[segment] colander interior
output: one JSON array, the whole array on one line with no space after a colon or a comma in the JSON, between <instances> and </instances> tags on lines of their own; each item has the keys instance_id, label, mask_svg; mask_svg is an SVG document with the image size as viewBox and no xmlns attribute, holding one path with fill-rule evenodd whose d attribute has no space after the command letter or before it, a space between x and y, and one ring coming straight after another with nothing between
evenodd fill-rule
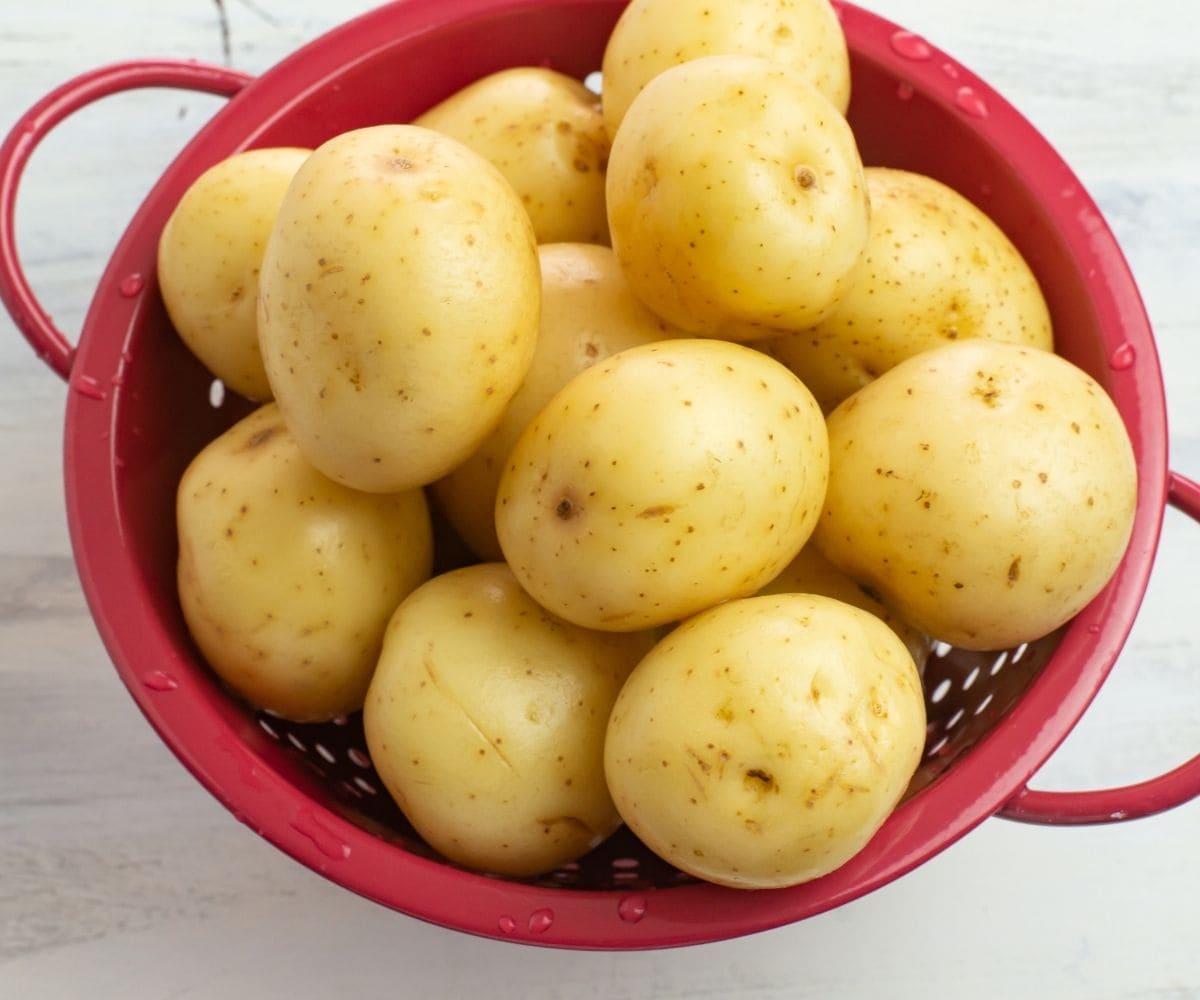
<instances>
[{"instance_id":1,"label":"colander interior","mask_svg":"<svg viewBox=\"0 0 1200 1000\"><path fill-rule=\"evenodd\" d=\"M219 718L236 737L237 753L282 777L299 795L402 851L435 860L385 793L369 761L358 716L322 725L296 725L254 712L222 689L189 640L175 595L174 495L178 477L198 450L251 407L231 395L215 406L211 379L172 332L152 277L156 232L182 189L201 169L241 147L272 145L315 145L348 128L410 118L471 80L504 66L542 64L582 78L599 68L605 39L622 6L610 0L588 0L532 10L531 5L499 5L491 12L409 37L377 39L348 56L346 46L327 46L292 58L306 60L306 86L295 86L296 73L283 72L232 102L222 119L197 137L129 234L105 280L114 284L123 271L137 270L148 279L127 325L106 329L102 287L85 332L101 343L90 349L89 364L114 366L110 423L103 433L118 523L113 528L139 585L133 598L169 638L171 653L161 672ZM1082 267L1043 197L988 133L989 106L951 66L938 86L928 84L929 62L878 43L860 44L855 33L893 30L847 7L854 93L849 116L866 163L920 170L949 184L985 208L1021 249L1040 279L1052 313L1059 351L1112 387L1111 352L1120 335L1104 327ZM924 667L928 728L925 756L908 794L912 800L937 794L940 780L970 763L972 750L998 730L1022 696L1055 658L1057 635L1017 649L974 654L937 644ZM689 881L623 831L582 859L536 881L541 885L568 891L671 887ZM135 694L152 682L117 662ZM86 472L76 471L76 508L86 503ZM109 607L105 625L112 635L123 628ZM461 563L461 553L450 545L447 564ZM1138 417L1126 414L1138 443ZM1096 239L1111 239L1101 225Z\"/></svg>"}]
</instances>

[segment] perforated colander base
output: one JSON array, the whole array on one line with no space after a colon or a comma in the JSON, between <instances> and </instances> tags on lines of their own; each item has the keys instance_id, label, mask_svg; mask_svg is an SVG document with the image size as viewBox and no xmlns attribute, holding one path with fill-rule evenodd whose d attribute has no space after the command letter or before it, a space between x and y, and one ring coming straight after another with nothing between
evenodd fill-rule
<instances>
[{"instance_id":1,"label":"perforated colander base","mask_svg":"<svg viewBox=\"0 0 1200 1000\"><path fill-rule=\"evenodd\" d=\"M1050 658L1059 638L1058 633L1038 642L995 653L970 652L936 643L925 664L924 679L928 733L923 758L906 795L918 795L948 770L999 723ZM443 860L418 836L384 788L368 756L360 713L324 724L297 724L259 713L254 717L259 730L307 775L311 793L331 809L367 831L422 857ZM653 854L626 829L619 831L587 855L531 882L550 887L623 890L670 886L693 880Z\"/></svg>"}]
</instances>

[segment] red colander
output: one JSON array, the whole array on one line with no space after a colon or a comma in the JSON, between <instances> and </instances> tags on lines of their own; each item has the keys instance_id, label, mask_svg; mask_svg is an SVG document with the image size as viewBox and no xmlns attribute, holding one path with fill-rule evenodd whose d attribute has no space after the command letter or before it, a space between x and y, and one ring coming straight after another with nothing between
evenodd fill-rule
<instances>
[{"instance_id":1,"label":"red colander","mask_svg":"<svg viewBox=\"0 0 1200 1000\"><path fill-rule=\"evenodd\" d=\"M243 822L301 862L346 887L411 916L489 937L560 946L605 949L661 947L724 939L796 921L852 900L919 865L993 814L1042 823L1090 823L1144 816L1200 795L1200 755L1150 782L1093 793L1031 791L1026 783L1075 725L1107 676L1129 631L1148 582L1166 503L1200 519L1200 486L1168 469L1165 407L1155 344L1137 289L1112 233L1076 177L1032 126L978 77L921 39L849 3L838 4L851 52L854 95L849 115L865 161L929 173L971 198L1001 225L1031 263L1048 298L1060 352L1092 374L1111 393L1130 433L1137 458L1140 498L1128 552L1110 584L1071 624L1043 642L985 655L937 647L926 666L928 736L925 757L906 799L866 848L837 872L791 889L741 892L692 881L654 857L625 831L576 863L538 879L517 881L475 875L443 862L417 838L374 776L357 717L318 726L292 725L254 713L224 692L188 638L175 594L174 490L181 471L202 446L249 408L236 398L213 406L210 378L171 330L154 281L160 228L186 187L209 165L244 148L272 145L314 146L344 130L387 121L405 121L485 73L516 65L546 65L581 78L596 69L623 0L406 0L374 10L319 38L256 79L229 69L179 61L131 62L101 68L64 83L23 115L0 148L0 297L39 356L66 381L65 472L69 524L79 575L99 631L122 679L151 724L189 770ZM162 175L133 218L103 274L76 346L58 330L28 287L14 243L14 212L20 176L34 148L63 117L108 94L147 86L207 91L231 98Z\"/></svg>"}]
</instances>

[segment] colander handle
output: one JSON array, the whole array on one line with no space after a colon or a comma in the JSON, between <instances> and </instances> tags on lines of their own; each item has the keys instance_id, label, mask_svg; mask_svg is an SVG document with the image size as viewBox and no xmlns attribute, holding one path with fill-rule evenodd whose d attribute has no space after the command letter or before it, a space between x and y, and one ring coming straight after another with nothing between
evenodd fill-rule
<instances>
[{"instance_id":1,"label":"colander handle","mask_svg":"<svg viewBox=\"0 0 1200 1000\"><path fill-rule=\"evenodd\" d=\"M1108 823L1143 817L1176 807L1200 796L1200 754L1163 775L1138 783L1110 789L1075 792L1053 792L1022 788L996 814L1012 820L1047 825L1079 825ZM1167 503L1195 520L1200 521L1200 484L1172 471L1168 475Z\"/></svg>"},{"instance_id":2,"label":"colander handle","mask_svg":"<svg viewBox=\"0 0 1200 1000\"><path fill-rule=\"evenodd\" d=\"M58 124L74 112L102 98L128 90L158 87L191 90L229 97L239 92L253 77L236 69L182 60L141 60L120 62L88 71L63 83L38 101L18 120L0 147L0 298L18 328L42 360L63 379L69 378L76 348L38 301L25 275L17 249L15 233L15 208L20 180L33 151Z\"/></svg>"}]
</instances>

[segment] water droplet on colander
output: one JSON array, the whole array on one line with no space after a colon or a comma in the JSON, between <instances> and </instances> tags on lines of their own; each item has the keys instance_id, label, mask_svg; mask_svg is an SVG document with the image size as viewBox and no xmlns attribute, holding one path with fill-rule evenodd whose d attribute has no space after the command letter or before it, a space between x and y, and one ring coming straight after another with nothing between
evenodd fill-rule
<instances>
[{"instance_id":1,"label":"water droplet on colander","mask_svg":"<svg viewBox=\"0 0 1200 1000\"><path fill-rule=\"evenodd\" d=\"M630 923L638 923L644 916L647 909L647 902L644 896L626 896L619 901L618 908L618 914L621 920Z\"/></svg>"},{"instance_id":2,"label":"water droplet on colander","mask_svg":"<svg viewBox=\"0 0 1200 1000\"><path fill-rule=\"evenodd\" d=\"M961 86L956 92L954 102L956 106L960 111L977 118L986 118L989 114L989 109L983 98L972 88L968 86Z\"/></svg>"},{"instance_id":3,"label":"water droplet on colander","mask_svg":"<svg viewBox=\"0 0 1200 1000\"><path fill-rule=\"evenodd\" d=\"M902 101L906 101L911 100L915 93L915 89L913 85L906 81L902 81L897 85L896 94L897 98Z\"/></svg>"},{"instance_id":4,"label":"water droplet on colander","mask_svg":"<svg viewBox=\"0 0 1200 1000\"><path fill-rule=\"evenodd\" d=\"M933 53L931 46L920 36L906 30L899 30L892 34L890 40L891 46L896 53L905 58L918 61L929 59Z\"/></svg>"},{"instance_id":5,"label":"water droplet on colander","mask_svg":"<svg viewBox=\"0 0 1200 1000\"><path fill-rule=\"evenodd\" d=\"M161 670L155 670L144 676L143 681L144 686L151 690L159 692L175 691L179 685L177 679Z\"/></svg>"},{"instance_id":6,"label":"water droplet on colander","mask_svg":"<svg viewBox=\"0 0 1200 1000\"><path fill-rule=\"evenodd\" d=\"M263 790L267 787L264 773L256 764L244 746L228 734L221 734L216 741L216 745L231 757L237 769L239 778L248 788L257 791Z\"/></svg>"},{"instance_id":7,"label":"water droplet on colander","mask_svg":"<svg viewBox=\"0 0 1200 1000\"><path fill-rule=\"evenodd\" d=\"M1109 367L1115 371L1126 371L1134 366L1136 359L1136 350L1132 344L1124 343L1114 350L1109 359Z\"/></svg>"},{"instance_id":8,"label":"water droplet on colander","mask_svg":"<svg viewBox=\"0 0 1200 1000\"><path fill-rule=\"evenodd\" d=\"M98 400L103 400L107 397L105 391L101 386L99 382L93 377L84 375L78 375L73 379L72 384L75 391L88 398Z\"/></svg>"},{"instance_id":9,"label":"water droplet on colander","mask_svg":"<svg viewBox=\"0 0 1200 1000\"><path fill-rule=\"evenodd\" d=\"M291 821L292 828L311 841L320 853L333 860L344 860L350 856L351 848L341 838L327 827L322 822L314 813L307 809L301 809Z\"/></svg>"},{"instance_id":10,"label":"water droplet on colander","mask_svg":"<svg viewBox=\"0 0 1200 1000\"><path fill-rule=\"evenodd\" d=\"M941 69L944 75L953 80L959 79L959 70L957 66L950 62L942 63Z\"/></svg>"},{"instance_id":11,"label":"water droplet on colander","mask_svg":"<svg viewBox=\"0 0 1200 1000\"><path fill-rule=\"evenodd\" d=\"M118 290L122 296L129 298L137 296L143 289L145 282L143 276L139 273L132 273L121 280L118 286Z\"/></svg>"},{"instance_id":12,"label":"water droplet on colander","mask_svg":"<svg viewBox=\"0 0 1200 1000\"><path fill-rule=\"evenodd\" d=\"M554 914L553 910L546 908L533 911L530 915L528 922L528 928L531 932L538 933L544 933L551 927L554 921Z\"/></svg>"},{"instance_id":13,"label":"water droplet on colander","mask_svg":"<svg viewBox=\"0 0 1200 1000\"><path fill-rule=\"evenodd\" d=\"M505 934L511 934L515 932L517 924L514 918L508 915L504 915L499 918L497 923L500 931Z\"/></svg>"},{"instance_id":14,"label":"water droplet on colander","mask_svg":"<svg viewBox=\"0 0 1200 1000\"><path fill-rule=\"evenodd\" d=\"M1101 631L1101 627L1100 623L1091 623L1086 628L1087 633L1094 635L1099 633Z\"/></svg>"}]
</instances>

